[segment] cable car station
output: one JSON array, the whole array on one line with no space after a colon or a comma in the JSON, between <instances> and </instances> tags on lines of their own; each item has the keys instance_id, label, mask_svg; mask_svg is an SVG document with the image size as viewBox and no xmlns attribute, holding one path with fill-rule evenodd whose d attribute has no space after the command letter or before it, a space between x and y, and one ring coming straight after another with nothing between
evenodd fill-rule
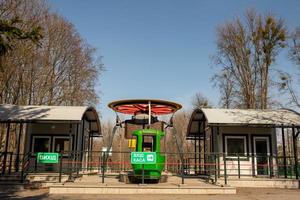
<instances>
[{"instance_id":1,"label":"cable car station","mask_svg":"<svg viewBox=\"0 0 300 200\"><path fill-rule=\"evenodd\" d=\"M99 118L95 109L91 107L45 106L24 106L0 105L0 115L1 125L6 128L5 152L1 152L1 181L14 180L29 184L37 184L50 187L50 193L54 194L87 192L93 194L134 194L138 193L149 194L236 194L236 186L257 187L297 188L299 183L299 162L297 153L300 122L300 115L292 110L254 110L205 108L195 109L190 117L185 135L179 135L173 123L174 113L183 107L179 104L169 101L148 99L117 100L108 105L116 114L116 122L106 141L106 146L99 151L93 149L94 140L104 140L101 130ZM128 151L116 151L113 146L119 140L128 141ZM165 145L166 140L172 140L175 151L170 152ZM293 148L293 154L287 154L287 148ZM167 114L168 121L158 119ZM293 139L289 145L285 144L289 139ZM283 147L278 145L278 140L282 141ZM186 145L192 147L187 150Z\"/></svg>"}]
</instances>

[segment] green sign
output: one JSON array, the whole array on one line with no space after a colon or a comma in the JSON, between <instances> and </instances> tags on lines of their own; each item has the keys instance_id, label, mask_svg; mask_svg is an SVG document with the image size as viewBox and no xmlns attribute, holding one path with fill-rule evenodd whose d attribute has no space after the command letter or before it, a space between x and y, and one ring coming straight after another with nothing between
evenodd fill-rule
<instances>
[{"instance_id":1,"label":"green sign","mask_svg":"<svg viewBox=\"0 0 300 200\"><path fill-rule=\"evenodd\" d=\"M37 154L37 162L40 163L46 164L49 163L58 163L59 159L59 153L52 153L44 152L40 152L38 153Z\"/></svg>"},{"instance_id":2,"label":"green sign","mask_svg":"<svg viewBox=\"0 0 300 200\"><path fill-rule=\"evenodd\" d=\"M131 152L131 164L155 164L156 162L156 153L154 152Z\"/></svg>"}]
</instances>

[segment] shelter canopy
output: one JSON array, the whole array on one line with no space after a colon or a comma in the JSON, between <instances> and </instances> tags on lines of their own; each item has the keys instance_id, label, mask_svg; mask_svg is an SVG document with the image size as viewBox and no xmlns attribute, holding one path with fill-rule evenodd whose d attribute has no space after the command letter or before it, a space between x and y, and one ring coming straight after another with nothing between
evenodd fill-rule
<instances>
[{"instance_id":1,"label":"shelter canopy","mask_svg":"<svg viewBox=\"0 0 300 200\"><path fill-rule=\"evenodd\" d=\"M292 110L285 109L269 110L242 109L227 109L205 108L195 109L190 119L188 127L187 134L188 135L192 136L200 133L200 135L204 133L205 126L247 126L282 127L280 126L289 127L300 127L300 114Z\"/></svg>"},{"instance_id":2,"label":"shelter canopy","mask_svg":"<svg viewBox=\"0 0 300 200\"><path fill-rule=\"evenodd\" d=\"M101 134L100 122L98 115L96 111L93 107L83 106L31 106L33 105L26 106L22 106L6 104L2 104L4 105L0 105L0 122L9 122L16 123L21 122L26 123L41 122L70 123L80 123L84 118L91 123L91 132L95 134Z\"/></svg>"},{"instance_id":3,"label":"shelter canopy","mask_svg":"<svg viewBox=\"0 0 300 200\"><path fill-rule=\"evenodd\" d=\"M202 109L203 114L207 120L208 124L218 124L241 125L258 125L285 126L300 126L300 114L294 111L285 109L271 110L265 110L243 109Z\"/></svg>"}]
</instances>

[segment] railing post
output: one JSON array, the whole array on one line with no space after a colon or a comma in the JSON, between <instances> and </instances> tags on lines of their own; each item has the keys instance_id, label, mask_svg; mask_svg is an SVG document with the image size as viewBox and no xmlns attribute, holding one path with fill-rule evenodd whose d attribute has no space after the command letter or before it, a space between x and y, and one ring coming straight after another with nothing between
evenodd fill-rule
<instances>
[{"instance_id":1,"label":"railing post","mask_svg":"<svg viewBox=\"0 0 300 200\"><path fill-rule=\"evenodd\" d=\"M224 182L226 186L227 184L227 171L226 160L226 156L224 152L223 156L224 166Z\"/></svg>"},{"instance_id":2,"label":"railing post","mask_svg":"<svg viewBox=\"0 0 300 200\"><path fill-rule=\"evenodd\" d=\"M184 184L184 159L182 159L181 166L181 184Z\"/></svg>"},{"instance_id":3,"label":"railing post","mask_svg":"<svg viewBox=\"0 0 300 200\"><path fill-rule=\"evenodd\" d=\"M218 167L217 165L218 169L218 178L220 178L220 170L221 172L220 165L220 158L221 154L220 153L217 157L217 161Z\"/></svg>"},{"instance_id":4,"label":"railing post","mask_svg":"<svg viewBox=\"0 0 300 200\"><path fill-rule=\"evenodd\" d=\"M293 132L293 145L294 159L295 169L295 173L296 179L300 178L297 176L299 176L298 171L298 153L297 140L297 136L295 131L295 127L293 126L292 132Z\"/></svg>"},{"instance_id":5,"label":"railing post","mask_svg":"<svg viewBox=\"0 0 300 200\"><path fill-rule=\"evenodd\" d=\"M8 173L10 176L11 172L12 164L13 152L10 152L9 160L10 158L9 162L9 166Z\"/></svg>"},{"instance_id":6,"label":"railing post","mask_svg":"<svg viewBox=\"0 0 300 200\"><path fill-rule=\"evenodd\" d=\"M279 177L279 167L278 154L275 156L275 165L277 169L276 172L273 165L273 173L275 177L275 174L278 179ZM277 176L276 174L277 172Z\"/></svg>"},{"instance_id":7,"label":"railing post","mask_svg":"<svg viewBox=\"0 0 300 200\"><path fill-rule=\"evenodd\" d=\"M79 157L80 153L78 151L76 154L76 174L78 178L79 174L79 170L80 166L79 168L80 165L78 165L83 163L81 162L80 161L80 155Z\"/></svg>"},{"instance_id":8,"label":"railing post","mask_svg":"<svg viewBox=\"0 0 300 200\"><path fill-rule=\"evenodd\" d=\"M23 156L21 167L21 177L19 178L21 178L20 182L23 183L24 181L24 173L25 163L25 159L26 155L24 153Z\"/></svg>"},{"instance_id":9,"label":"railing post","mask_svg":"<svg viewBox=\"0 0 300 200\"><path fill-rule=\"evenodd\" d=\"M19 172L19 168L20 154L20 147L22 132L23 126L22 121L19 126L20 130L19 128L19 132L17 146L17 153L15 161L15 171L18 172Z\"/></svg>"},{"instance_id":10,"label":"railing post","mask_svg":"<svg viewBox=\"0 0 300 200\"><path fill-rule=\"evenodd\" d=\"M74 151L70 151L69 153L68 160L68 164L69 176L69 180L72 181L73 181L73 155L74 157L73 152Z\"/></svg>"},{"instance_id":11,"label":"railing post","mask_svg":"<svg viewBox=\"0 0 300 200\"><path fill-rule=\"evenodd\" d=\"M218 173L217 170L217 154L214 154L214 162L215 160L214 164L215 176L215 184L217 184Z\"/></svg>"},{"instance_id":12,"label":"railing post","mask_svg":"<svg viewBox=\"0 0 300 200\"><path fill-rule=\"evenodd\" d=\"M37 153L35 153L34 156L35 156L35 160L34 171L37 172Z\"/></svg>"},{"instance_id":13,"label":"railing post","mask_svg":"<svg viewBox=\"0 0 300 200\"><path fill-rule=\"evenodd\" d=\"M59 183L61 183L62 175L62 165L63 157L62 153L60 153L60 157L59 170Z\"/></svg>"},{"instance_id":14,"label":"railing post","mask_svg":"<svg viewBox=\"0 0 300 200\"><path fill-rule=\"evenodd\" d=\"M7 123L7 128L6 137L5 144L4 155L2 169L2 174L4 175L6 170L7 160L7 156L9 144L10 127L10 122Z\"/></svg>"},{"instance_id":15,"label":"railing post","mask_svg":"<svg viewBox=\"0 0 300 200\"><path fill-rule=\"evenodd\" d=\"M253 152L252 155L252 176L255 177L255 157Z\"/></svg>"},{"instance_id":16,"label":"railing post","mask_svg":"<svg viewBox=\"0 0 300 200\"><path fill-rule=\"evenodd\" d=\"M287 167L286 152L285 141L284 128L282 124L282 143L283 155L284 169L284 177L287 178Z\"/></svg>"},{"instance_id":17,"label":"railing post","mask_svg":"<svg viewBox=\"0 0 300 200\"><path fill-rule=\"evenodd\" d=\"M144 164L142 164L142 186L144 183Z\"/></svg>"},{"instance_id":18,"label":"railing post","mask_svg":"<svg viewBox=\"0 0 300 200\"><path fill-rule=\"evenodd\" d=\"M273 167L272 163L272 159L273 160L271 155L268 155L269 159L269 166L270 180L272 178L273 174L272 165Z\"/></svg>"},{"instance_id":19,"label":"railing post","mask_svg":"<svg viewBox=\"0 0 300 200\"><path fill-rule=\"evenodd\" d=\"M101 168L102 168L101 161L101 155L99 156L98 165L98 172L99 174L102 173Z\"/></svg>"},{"instance_id":20,"label":"railing post","mask_svg":"<svg viewBox=\"0 0 300 200\"><path fill-rule=\"evenodd\" d=\"M237 155L238 159L238 177L240 180L240 155L239 154Z\"/></svg>"},{"instance_id":21,"label":"railing post","mask_svg":"<svg viewBox=\"0 0 300 200\"><path fill-rule=\"evenodd\" d=\"M105 152L101 152L103 153L102 162L102 183L106 182L105 181L104 179L105 175L105 163L106 165L105 160L106 152L104 151Z\"/></svg>"}]
</instances>

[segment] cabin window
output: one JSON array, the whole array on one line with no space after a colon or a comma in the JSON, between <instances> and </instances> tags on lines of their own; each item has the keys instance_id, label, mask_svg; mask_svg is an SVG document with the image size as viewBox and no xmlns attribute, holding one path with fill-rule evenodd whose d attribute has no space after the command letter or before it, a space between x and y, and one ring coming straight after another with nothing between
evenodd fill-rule
<instances>
[{"instance_id":1,"label":"cabin window","mask_svg":"<svg viewBox=\"0 0 300 200\"><path fill-rule=\"evenodd\" d=\"M243 156L247 156L247 151L246 136L225 136L225 151L227 154L227 156L236 156L238 155Z\"/></svg>"},{"instance_id":2,"label":"cabin window","mask_svg":"<svg viewBox=\"0 0 300 200\"><path fill-rule=\"evenodd\" d=\"M154 152L156 150L155 147L155 137L153 136L148 136L144 135L143 138L142 147L142 151L145 152Z\"/></svg>"},{"instance_id":3,"label":"cabin window","mask_svg":"<svg viewBox=\"0 0 300 200\"><path fill-rule=\"evenodd\" d=\"M50 152L50 139L52 138L45 136L33 136L32 151L35 152Z\"/></svg>"},{"instance_id":4,"label":"cabin window","mask_svg":"<svg viewBox=\"0 0 300 200\"><path fill-rule=\"evenodd\" d=\"M69 137L54 137L54 152L67 152L71 149L68 148L70 148Z\"/></svg>"}]
</instances>

